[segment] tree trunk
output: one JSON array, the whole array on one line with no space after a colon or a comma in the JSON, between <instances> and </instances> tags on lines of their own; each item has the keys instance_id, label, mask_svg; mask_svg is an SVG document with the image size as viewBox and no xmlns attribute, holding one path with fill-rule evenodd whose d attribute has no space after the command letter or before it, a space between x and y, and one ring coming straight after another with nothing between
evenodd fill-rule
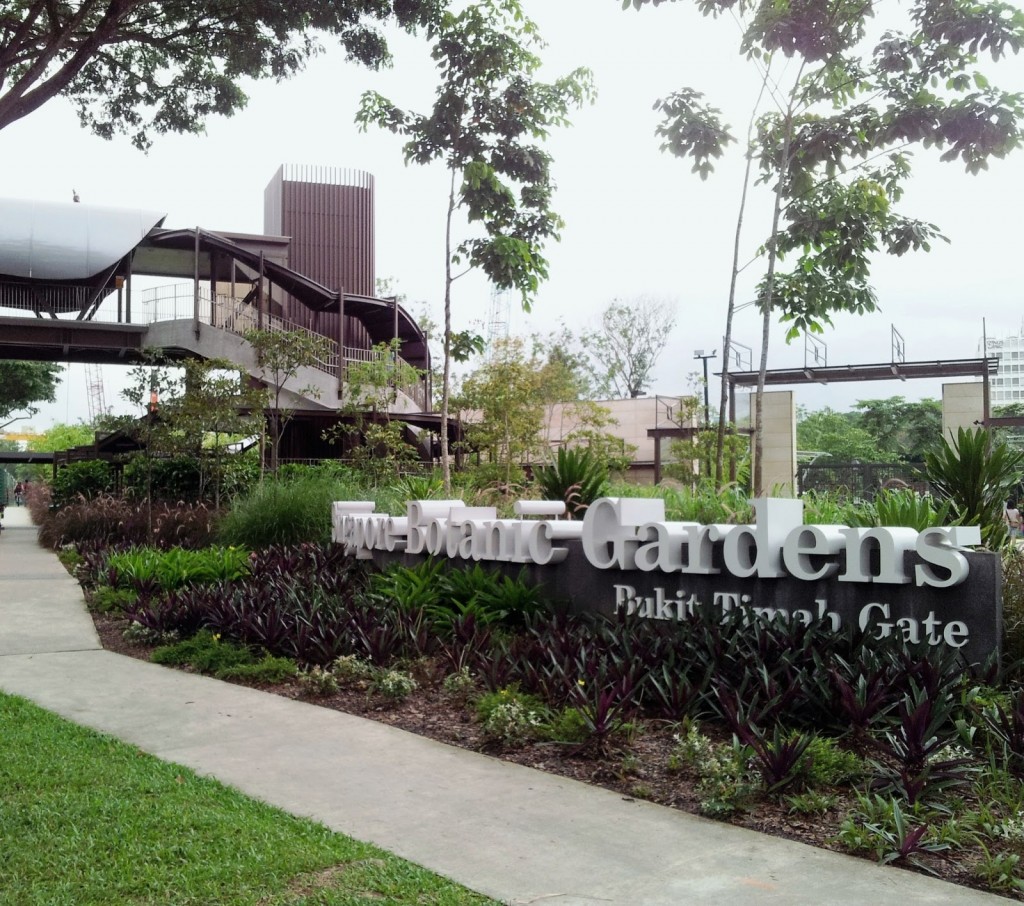
<instances>
[{"instance_id":1,"label":"tree trunk","mask_svg":"<svg viewBox=\"0 0 1024 906\"><path fill-rule=\"evenodd\" d=\"M452 332L451 327L451 289L452 285L451 236L452 219L455 208L455 184L456 172L453 166L450 170L450 190L446 221L445 246L446 257L445 272L443 367L440 431L442 476L445 496L450 498L452 493L450 457L448 436L450 389L451 347Z\"/></svg>"},{"instance_id":2,"label":"tree trunk","mask_svg":"<svg viewBox=\"0 0 1024 906\"><path fill-rule=\"evenodd\" d=\"M763 398L766 379L768 348L773 302L774 277L777 260L777 242L784 187L790 164L790 146L793 128L794 107L803 67L801 67L791 92L785 115L785 127L781 160L775 191L772 226L768 244L769 255L763 302L764 309L762 331L762 344L755 401L755 458L753 478L754 497L761 497L765 492L763 474Z\"/></svg>"},{"instance_id":3,"label":"tree trunk","mask_svg":"<svg viewBox=\"0 0 1024 906\"><path fill-rule=\"evenodd\" d=\"M730 395L728 381L731 353L733 319L736 309L736 287L740 270L739 265L740 242L743 225L753 159L752 146L752 137L756 116L767 85L768 73L766 68L760 92L748 123L746 161L743 184L735 232L733 258L728 301L726 326L723 341L723 357L720 387L720 399L714 463L715 487L720 490L724 484L724 453L728 404Z\"/></svg>"}]
</instances>

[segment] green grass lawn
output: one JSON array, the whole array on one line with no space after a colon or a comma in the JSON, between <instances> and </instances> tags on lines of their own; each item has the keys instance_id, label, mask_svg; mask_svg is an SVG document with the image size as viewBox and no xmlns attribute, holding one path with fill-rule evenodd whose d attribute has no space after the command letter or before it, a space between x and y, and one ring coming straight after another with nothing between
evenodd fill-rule
<instances>
[{"instance_id":1,"label":"green grass lawn","mask_svg":"<svg viewBox=\"0 0 1024 906\"><path fill-rule=\"evenodd\" d=\"M378 849L334 833L321 825L289 815L179 766L162 762L128 745L64 721L22 699L0 694L0 904L69 904L201 904L205 906L314 906L341 906L345 904L481 905L494 902Z\"/></svg>"}]
</instances>

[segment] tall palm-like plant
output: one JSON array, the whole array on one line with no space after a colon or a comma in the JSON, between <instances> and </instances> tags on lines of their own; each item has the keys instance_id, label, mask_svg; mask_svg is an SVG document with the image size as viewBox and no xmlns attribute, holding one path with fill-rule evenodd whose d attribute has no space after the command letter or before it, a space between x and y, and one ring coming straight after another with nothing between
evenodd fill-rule
<instances>
[{"instance_id":1,"label":"tall palm-like plant","mask_svg":"<svg viewBox=\"0 0 1024 906\"><path fill-rule=\"evenodd\" d=\"M591 503L603 494L608 478L607 466L587 448L560 448L551 464L536 470L535 477L545 499L566 501L569 518L581 518Z\"/></svg>"},{"instance_id":2,"label":"tall palm-like plant","mask_svg":"<svg viewBox=\"0 0 1024 906\"><path fill-rule=\"evenodd\" d=\"M1017 451L1000 442L995 442L991 433L984 429L968 430L960 427L956 438L925 456L925 475L935 495L941 500L949 500L951 513L960 524L980 526L983 540L990 546L997 546L1005 537L1003 514L1007 499L1014 493L1024 468L1024 451Z\"/></svg>"}]
</instances>

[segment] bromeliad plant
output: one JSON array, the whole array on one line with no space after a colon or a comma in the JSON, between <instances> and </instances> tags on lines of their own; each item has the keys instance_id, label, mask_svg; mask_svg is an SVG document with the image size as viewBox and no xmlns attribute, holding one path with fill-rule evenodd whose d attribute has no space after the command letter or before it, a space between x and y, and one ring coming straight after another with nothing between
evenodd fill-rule
<instances>
[{"instance_id":1,"label":"bromeliad plant","mask_svg":"<svg viewBox=\"0 0 1024 906\"><path fill-rule=\"evenodd\" d=\"M535 480L544 499L565 502L569 518L581 518L588 507L603 494L608 480L607 466L587 448L569 448L561 447L557 452L552 463L535 470Z\"/></svg>"}]
</instances>

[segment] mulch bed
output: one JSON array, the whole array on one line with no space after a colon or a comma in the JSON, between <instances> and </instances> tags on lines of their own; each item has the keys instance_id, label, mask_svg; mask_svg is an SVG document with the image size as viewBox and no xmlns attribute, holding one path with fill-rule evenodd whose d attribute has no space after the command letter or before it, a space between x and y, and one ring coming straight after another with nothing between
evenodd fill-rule
<instances>
[{"instance_id":1,"label":"mulch bed","mask_svg":"<svg viewBox=\"0 0 1024 906\"><path fill-rule=\"evenodd\" d=\"M611 790L628 800L642 799L695 814L700 812L695 776L685 770L668 769L678 727L660 721L640 720L632 737L609 745L604 750L550 742L535 742L508 749L485 739L468 703L443 692L436 678L422 671L416 677L419 688L398 705L363 690L344 688L336 694L311 697L295 682L257 687L265 691L371 719L445 743ZM728 818L729 823L826 849L843 850L833 841L852 799L840 797L835 807L823 814L793 814L785 798L765 797L750 809ZM124 640L122 634L128 620L106 614L92 614L105 649L148 661L153 648ZM978 886L971 876L969 852L961 851L951 861L933 855L922 859L935 875L963 886ZM726 734L709 724L700 728L715 741L726 741ZM1024 894L1003 894L1024 901Z\"/></svg>"}]
</instances>

